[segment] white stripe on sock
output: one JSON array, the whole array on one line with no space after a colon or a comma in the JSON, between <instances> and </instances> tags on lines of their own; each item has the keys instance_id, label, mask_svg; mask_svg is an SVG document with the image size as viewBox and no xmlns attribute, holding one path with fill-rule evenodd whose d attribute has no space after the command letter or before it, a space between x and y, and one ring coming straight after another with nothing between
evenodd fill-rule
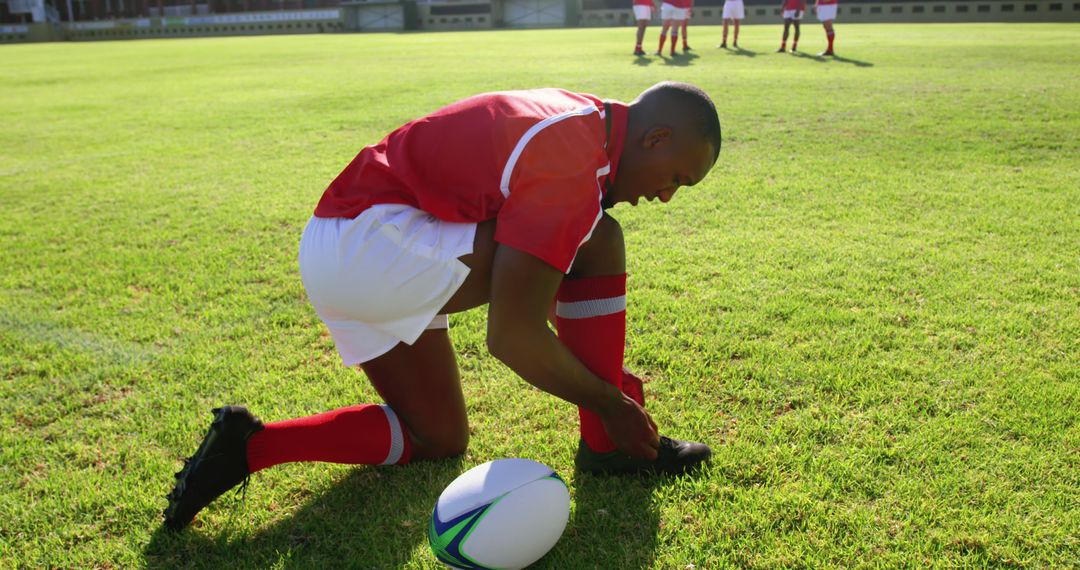
<instances>
[{"instance_id":1,"label":"white stripe on sock","mask_svg":"<svg viewBox=\"0 0 1080 570\"><path fill-rule=\"evenodd\" d=\"M404 435L401 429L401 425L394 411L388 405L380 405L387 418L390 429L391 439L391 445L386 459L382 465L396 464L400 460L404 450Z\"/></svg>"},{"instance_id":2,"label":"white stripe on sock","mask_svg":"<svg viewBox=\"0 0 1080 570\"><path fill-rule=\"evenodd\" d=\"M626 300L625 296L614 297L573 302L556 302L556 315L563 318L572 319L581 319L613 314L626 311Z\"/></svg>"}]
</instances>

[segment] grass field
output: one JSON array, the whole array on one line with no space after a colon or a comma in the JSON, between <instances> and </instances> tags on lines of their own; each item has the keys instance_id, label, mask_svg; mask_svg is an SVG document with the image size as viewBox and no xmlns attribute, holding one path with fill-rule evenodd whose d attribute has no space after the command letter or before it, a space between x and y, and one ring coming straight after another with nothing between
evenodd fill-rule
<instances>
[{"instance_id":1,"label":"grass field","mask_svg":"<svg viewBox=\"0 0 1080 570\"><path fill-rule=\"evenodd\" d=\"M779 25L744 27L742 55L714 49L720 28L692 27L693 57L634 59L631 29L266 37L0 46L0 567L434 568L424 531L435 497L459 472L492 459L519 455L550 463L570 484L574 504L567 532L539 568L1063 567L1080 565L1080 29L1080 25L840 25L836 60L776 54ZM700 476L682 480L574 476L576 410L528 386L485 352L483 310L452 318L473 429L470 451L460 460L389 469L296 463L256 474L245 497L224 497L179 537L158 530L172 475L199 442L215 404L245 404L267 422L378 399L360 372L343 368L304 294L295 261L299 234L321 192L358 150L400 124L468 94L495 89L560 86L624 100L664 78L694 82L715 96L726 140L711 176L669 204L615 209L629 247L628 365L649 377L647 405L666 434L709 442L716 457ZM807 23L800 47L817 52L825 46L820 26Z\"/></svg>"}]
</instances>

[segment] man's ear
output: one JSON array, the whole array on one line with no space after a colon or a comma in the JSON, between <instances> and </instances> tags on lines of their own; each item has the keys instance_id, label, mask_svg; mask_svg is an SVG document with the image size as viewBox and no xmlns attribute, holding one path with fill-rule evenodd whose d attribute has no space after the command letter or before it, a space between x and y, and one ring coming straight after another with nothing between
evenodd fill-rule
<instances>
[{"instance_id":1,"label":"man's ear","mask_svg":"<svg viewBox=\"0 0 1080 570\"><path fill-rule=\"evenodd\" d=\"M672 136L672 128L665 125L659 125L649 129L645 134L643 138L643 149L651 149L656 146L670 143Z\"/></svg>"}]
</instances>

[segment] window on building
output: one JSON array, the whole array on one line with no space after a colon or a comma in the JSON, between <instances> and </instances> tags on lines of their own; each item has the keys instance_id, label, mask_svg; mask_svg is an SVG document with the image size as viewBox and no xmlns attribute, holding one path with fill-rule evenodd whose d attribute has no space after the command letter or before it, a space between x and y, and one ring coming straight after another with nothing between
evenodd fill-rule
<instances>
[{"instance_id":1,"label":"window on building","mask_svg":"<svg viewBox=\"0 0 1080 570\"><path fill-rule=\"evenodd\" d=\"M988 5L980 5L977 7L977 11L981 13L990 12L990 6Z\"/></svg>"},{"instance_id":2,"label":"window on building","mask_svg":"<svg viewBox=\"0 0 1080 570\"><path fill-rule=\"evenodd\" d=\"M1025 4L1023 9L1027 12L1034 12L1038 10L1038 5L1036 4Z\"/></svg>"},{"instance_id":3,"label":"window on building","mask_svg":"<svg viewBox=\"0 0 1080 570\"><path fill-rule=\"evenodd\" d=\"M1001 11L1004 12L1011 12L1014 10L1014 6L1010 4L1005 4L1001 5Z\"/></svg>"},{"instance_id":4,"label":"window on building","mask_svg":"<svg viewBox=\"0 0 1080 570\"><path fill-rule=\"evenodd\" d=\"M924 11L924 6L918 5L917 6L913 6L912 12L915 13L923 13Z\"/></svg>"},{"instance_id":5,"label":"window on building","mask_svg":"<svg viewBox=\"0 0 1080 570\"><path fill-rule=\"evenodd\" d=\"M938 13L944 13L946 10L946 6L942 5L935 5L933 8L933 12Z\"/></svg>"},{"instance_id":6,"label":"window on building","mask_svg":"<svg viewBox=\"0 0 1080 570\"><path fill-rule=\"evenodd\" d=\"M861 14L862 10L861 7L853 7L850 9L850 13L854 15L857 14Z\"/></svg>"},{"instance_id":7,"label":"window on building","mask_svg":"<svg viewBox=\"0 0 1080 570\"><path fill-rule=\"evenodd\" d=\"M903 12L903 7L901 6L892 6L891 9L891 13L896 14L904 13Z\"/></svg>"},{"instance_id":8,"label":"window on building","mask_svg":"<svg viewBox=\"0 0 1080 570\"><path fill-rule=\"evenodd\" d=\"M872 6L874 7L870 7L870 13L873 14L881 14L882 10L880 6Z\"/></svg>"},{"instance_id":9,"label":"window on building","mask_svg":"<svg viewBox=\"0 0 1080 570\"><path fill-rule=\"evenodd\" d=\"M1061 11L1062 9L1062 4L1056 3L1052 4L1049 4L1049 10L1052 11Z\"/></svg>"}]
</instances>

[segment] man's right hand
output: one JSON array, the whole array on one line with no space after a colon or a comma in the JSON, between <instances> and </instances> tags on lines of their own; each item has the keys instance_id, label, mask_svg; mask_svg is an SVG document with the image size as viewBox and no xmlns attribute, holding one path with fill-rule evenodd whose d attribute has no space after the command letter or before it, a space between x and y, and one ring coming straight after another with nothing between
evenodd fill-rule
<instances>
[{"instance_id":1,"label":"man's right hand","mask_svg":"<svg viewBox=\"0 0 1080 570\"><path fill-rule=\"evenodd\" d=\"M619 450L635 458L652 460L656 458L660 441L656 425L649 414L638 403L624 393L619 401L597 412L608 435Z\"/></svg>"}]
</instances>

